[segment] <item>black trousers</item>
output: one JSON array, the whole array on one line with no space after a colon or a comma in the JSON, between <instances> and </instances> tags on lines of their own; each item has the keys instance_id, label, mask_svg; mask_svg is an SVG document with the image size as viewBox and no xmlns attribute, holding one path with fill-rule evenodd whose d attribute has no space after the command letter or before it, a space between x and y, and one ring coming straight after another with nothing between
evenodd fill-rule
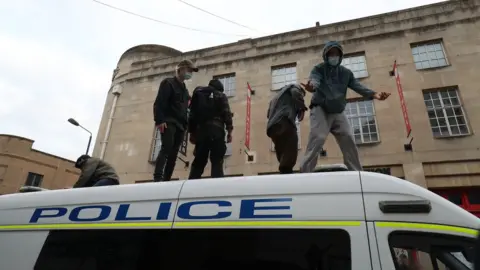
<instances>
[{"instance_id":1,"label":"black trousers","mask_svg":"<svg viewBox=\"0 0 480 270\"><path fill-rule=\"evenodd\" d=\"M199 179L202 175L210 157L211 165L211 178L217 178L224 177L223 164L226 151L225 133L223 132L212 136L208 136L208 135L203 138L197 138L194 151L194 155L195 157L192 163L190 172L189 179Z\"/></svg>"},{"instance_id":2,"label":"black trousers","mask_svg":"<svg viewBox=\"0 0 480 270\"><path fill-rule=\"evenodd\" d=\"M167 127L161 135L161 141L162 143L161 148L156 160L155 168L153 178L154 176L154 182L166 181L170 181L176 164L176 160L178 155L179 150L184 138L184 130L179 128L173 123L167 123Z\"/></svg>"},{"instance_id":3,"label":"black trousers","mask_svg":"<svg viewBox=\"0 0 480 270\"><path fill-rule=\"evenodd\" d=\"M283 119L270 128L269 135L273 142L275 146L275 150L277 159L279 163L279 172L282 174L288 174L293 173L293 169L295 165L297 160L298 150L298 137L297 133L296 126L291 123L288 119Z\"/></svg>"}]
</instances>

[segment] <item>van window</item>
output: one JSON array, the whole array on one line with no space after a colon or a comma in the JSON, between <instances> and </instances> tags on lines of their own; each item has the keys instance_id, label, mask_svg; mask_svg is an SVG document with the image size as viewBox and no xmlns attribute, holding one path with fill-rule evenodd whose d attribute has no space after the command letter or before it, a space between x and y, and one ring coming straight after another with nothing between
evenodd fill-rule
<instances>
[{"instance_id":1,"label":"van window","mask_svg":"<svg viewBox=\"0 0 480 270\"><path fill-rule=\"evenodd\" d=\"M307 269L344 270L351 269L351 257L350 238L348 232L342 230L324 229L227 229L123 230L80 230L52 231L48 237L36 263L35 270L62 270L66 269L91 270L134 270L138 269L173 270L189 270L193 269L204 270L276 269L301 270Z\"/></svg>"},{"instance_id":2,"label":"van window","mask_svg":"<svg viewBox=\"0 0 480 270\"><path fill-rule=\"evenodd\" d=\"M389 239L389 243L394 261L397 270L423 269L442 270L467 270L472 269L472 260L471 256L475 241L474 239L465 237L435 233L427 233L399 231L390 234Z\"/></svg>"}]
</instances>

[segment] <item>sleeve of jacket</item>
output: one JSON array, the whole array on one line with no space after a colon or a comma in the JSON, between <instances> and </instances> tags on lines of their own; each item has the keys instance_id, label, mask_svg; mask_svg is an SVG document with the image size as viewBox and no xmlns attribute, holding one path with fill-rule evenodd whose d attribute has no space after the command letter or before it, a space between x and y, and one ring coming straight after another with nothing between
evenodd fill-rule
<instances>
[{"instance_id":1,"label":"sleeve of jacket","mask_svg":"<svg viewBox=\"0 0 480 270\"><path fill-rule=\"evenodd\" d=\"M375 92L362 84L356 79L353 73L349 69L349 80L348 87L350 88L365 98L370 99L372 99Z\"/></svg>"},{"instance_id":2,"label":"sleeve of jacket","mask_svg":"<svg viewBox=\"0 0 480 270\"><path fill-rule=\"evenodd\" d=\"M155 124L158 125L165 122L165 112L169 102L172 91L172 88L170 83L168 79L164 79L160 84L156 99L154 103L153 110Z\"/></svg>"},{"instance_id":3,"label":"sleeve of jacket","mask_svg":"<svg viewBox=\"0 0 480 270\"><path fill-rule=\"evenodd\" d=\"M196 97L197 89L199 88L195 88L193 92L191 97L189 106L188 123L188 132L194 134L196 131L197 123L196 116L193 110L192 109L195 105L197 101L197 95Z\"/></svg>"},{"instance_id":4,"label":"sleeve of jacket","mask_svg":"<svg viewBox=\"0 0 480 270\"><path fill-rule=\"evenodd\" d=\"M222 106L222 117L224 121L227 132L231 132L233 129L233 125L232 114L229 103L228 98L224 93L221 94Z\"/></svg>"},{"instance_id":5,"label":"sleeve of jacket","mask_svg":"<svg viewBox=\"0 0 480 270\"><path fill-rule=\"evenodd\" d=\"M95 172L99 164L100 160L92 157L93 158L89 158L83 166L85 166L83 168L80 176L76 183L74 184L73 188L81 188L86 186L94 179L91 179Z\"/></svg>"},{"instance_id":6,"label":"sleeve of jacket","mask_svg":"<svg viewBox=\"0 0 480 270\"><path fill-rule=\"evenodd\" d=\"M312 70L309 77L309 80L312 85L315 92L316 92L319 87L320 87L322 78L323 77L320 70L320 67L316 66L312 69Z\"/></svg>"},{"instance_id":7,"label":"sleeve of jacket","mask_svg":"<svg viewBox=\"0 0 480 270\"><path fill-rule=\"evenodd\" d=\"M290 89L292 96L293 101L294 101L295 110L297 114L297 116L301 113L307 110L307 108L305 104L304 97L301 92L297 90L292 88L293 89Z\"/></svg>"}]
</instances>

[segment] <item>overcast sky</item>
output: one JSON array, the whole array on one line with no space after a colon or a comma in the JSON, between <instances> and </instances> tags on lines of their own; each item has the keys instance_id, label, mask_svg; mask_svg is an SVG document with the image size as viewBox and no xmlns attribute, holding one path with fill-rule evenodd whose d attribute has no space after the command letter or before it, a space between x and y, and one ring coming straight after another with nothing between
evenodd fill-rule
<instances>
[{"instance_id":1,"label":"overcast sky","mask_svg":"<svg viewBox=\"0 0 480 270\"><path fill-rule=\"evenodd\" d=\"M405 0L401 1L381 0L343 0L332 5L330 0L301 0L289 1L255 0L232 1L226 0L184 0L191 4L254 29L250 30L201 12L177 0L105 0L101 2L149 17L175 24L209 31L227 33L223 35L197 32L176 28L123 13L90 0L15 0L17 1L2 1L0 12L0 134L13 134L35 140L34 148L74 160L85 151L88 139L86 132L68 123L67 119L71 117L76 119L96 136L107 92L110 85L112 73L121 54L130 47L141 44L160 44L187 51L233 42L241 39L290 31L314 26L316 21L325 24L378 14L436 2L431 0Z\"/></svg>"}]
</instances>

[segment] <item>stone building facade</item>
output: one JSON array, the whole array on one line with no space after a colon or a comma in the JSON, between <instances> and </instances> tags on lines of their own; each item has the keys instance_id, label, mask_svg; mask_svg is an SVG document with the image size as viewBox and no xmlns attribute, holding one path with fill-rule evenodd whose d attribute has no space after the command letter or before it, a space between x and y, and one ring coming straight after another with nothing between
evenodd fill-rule
<instances>
[{"instance_id":1,"label":"stone building facade","mask_svg":"<svg viewBox=\"0 0 480 270\"><path fill-rule=\"evenodd\" d=\"M480 71L480 43L478 37L480 26L480 0L453 0L440 3L327 25L264 37L188 52L183 52L160 45L140 45L127 50L121 57L115 70L104 110L93 155L102 157L116 167L124 184L151 180L153 168L152 161L160 145L153 121L152 107L161 79L173 75L174 66L183 59L191 59L201 68L187 84L190 90L199 85L206 85L211 78L223 79L234 115L234 135L225 160L225 175L256 175L276 172L278 165L269 139L266 135L266 110L270 99L277 89L289 82L305 82L313 66L320 62L323 45L329 40L337 40L343 44L346 56L343 64L351 69L360 81L375 90L391 92L392 96L385 102L361 100L355 92L350 91L347 111L365 168L398 176L451 197L463 204L468 204L471 194L460 188L480 185L480 142L476 132L480 132L480 96L478 75ZM389 75L395 60L398 68L411 127L412 150L404 149L407 141L404 120L395 78ZM251 104L251 124L250 161L244 152L247 82L255 91ZM333 137L329 137L319 164L342 162L342 156ZM299 126L300 141L299 162L304 154L309 128L309 116ZM174 174L175 178L186 178L188 171L179 159ZM191 162L193 146L188 144L187 155L181 159ZM209 167L204 174L209 174Z\"/></svg>"},{"instance_id":2,"label":"stone building facade","mask_svg":"<svg viewBox=\"0 0 480 270\"><path fill-rule=\"evenodd\" d=\"M70 160L39 151L32 148L34 141L29 139L17 136L0 134L0 195L18 192L19 188L25 185L36 186L49 189L59 189L73 186L80 174L79 170L74 167L75 162Z\"/></svg>"}]
</instances>

